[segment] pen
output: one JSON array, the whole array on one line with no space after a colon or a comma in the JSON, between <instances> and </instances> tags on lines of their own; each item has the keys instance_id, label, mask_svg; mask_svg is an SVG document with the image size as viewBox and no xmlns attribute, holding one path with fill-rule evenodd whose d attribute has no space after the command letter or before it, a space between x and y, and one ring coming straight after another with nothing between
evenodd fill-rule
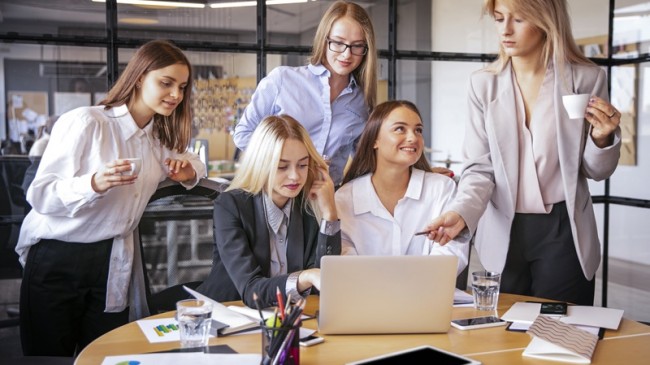
<instances>
[{"instance_id":1,"label":"pen","mask_svg":"<svg viewBox=\"0 0 650 365\"><path fill-rule=\"evenodd\" d=\"M424 235L428 235L431 231L426 230L428 231L423 231L417 232L413 235L415 236ZM444 229L441 225L438 230L438 233L444 233Z\"/></svg>"},{"instance_id":2,"label":"pen","mask_svg":"<svg viewBox=\"0 0 650 365\"><path fill-rule=\"evenodd\" d=\"M284 321L285 317L284 309L285 307L283 297L281 292L280 291L279 287L276 287L276 295L278 303L278 307L280 314L281 319Z\"/></svg>"},{"instance_id":3,"label":"pen","mask_svg":"<svg viewBox=\"0 0 650 365\"><path fill-rule=\"evenodd\" d=\"M263 322L265 321L261 308L259 301L259 297L258 297L257 293L254 292L253 295L253 299L255 303L257 309L261 320Z\"/></svg>"}]
</instances>

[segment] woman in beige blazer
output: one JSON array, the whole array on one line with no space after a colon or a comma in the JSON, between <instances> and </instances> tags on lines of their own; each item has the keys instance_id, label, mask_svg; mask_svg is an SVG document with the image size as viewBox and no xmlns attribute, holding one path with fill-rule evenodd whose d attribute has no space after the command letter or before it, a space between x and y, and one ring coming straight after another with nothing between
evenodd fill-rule
<instances>
[{"instance_id":1,"label":"woman in beige blazer","mask_svg":"<svg viewBox=\"0 0 650 365\"><path fill-rule=\"evenodd\" d=\"M494 19L500 42L499 58L488 67L472 74L469 87L469 116L463 150L465 163L456 198L448 211L433 221L428 227L430 238L444 244L465 229L475 233L475 243L481 263L488 270L502 273L501 291L542 297L589 305L593 304L594 276L600 261L600 244L587 179L602 180L608 178L616 168L620 152L620 114L608 101L606 72L583 56L573 39L565 0L485 0L484 11ZM591 94L584 118L570 119L563 106L562 95Z\"/></svg>"}]
</instances>

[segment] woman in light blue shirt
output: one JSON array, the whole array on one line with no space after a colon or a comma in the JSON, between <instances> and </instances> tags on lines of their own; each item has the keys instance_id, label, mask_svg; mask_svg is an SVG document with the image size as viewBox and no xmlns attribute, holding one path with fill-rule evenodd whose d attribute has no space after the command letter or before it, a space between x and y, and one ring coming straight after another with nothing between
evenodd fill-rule
<instances>
[{"instance_id":1,"label":"woman in light blue shirt","mask_svg":"<svg viewBox=\"0 0 650 365\"><path fill-rule=\"evenodd\" d=\"M271 115L287 114L299 121L307 130L318 152L330 160L330 174L335 184L340 184L349 155L353 153L355 143L362 131L370 111L375 105L377 77L377 55L374 32L369 16L361 6L345 1L338 1L329 8L321 20L315 36L309 65L298 67L281 66L273 70L259 84L234 133L234 142L239 149L245 150L255 129L264 117Z\"/></svg>"}]
</instances>

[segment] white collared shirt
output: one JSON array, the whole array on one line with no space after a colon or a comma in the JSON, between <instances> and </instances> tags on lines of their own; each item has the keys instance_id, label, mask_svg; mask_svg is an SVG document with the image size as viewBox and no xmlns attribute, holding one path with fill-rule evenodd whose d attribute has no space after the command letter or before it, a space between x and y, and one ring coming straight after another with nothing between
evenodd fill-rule
<instances>
[{"instance_id":1,"label":"white collared shirt","mask_svg":"<svg viewBox=\"0 0 650 365\"><path fill-rule=\"evenodd\" d=\"M376 193L369 174L360 177L342 186L335 194L338 215L341 221L342 247L342 255L374 255L378 256L421 255L435 254L454 255L459 257L458 274L464 269L468 262L469 239L465 236L442 246L429 240L423 235L418 236L414 235L444 211L446 206L454 197L456 188L454 180L442 175L413 169L405 196L399 200L394 210L394 216L384 207Z\"/></svg>"},{"instance_id":2,"label":"white collared shirt","mask_svg":"<svg viewBox=\"0 0 650 365\"><path fill-rule=\"evenodd\" d=\"M280 275L287 274L287 263L288 229L293 203L293 199L289 199L283 208L279 208L267 194L263 193L264 204L270 240L270 277L274 277Z\"/></svg>"},{"instance_id":3,"label":"white collared shirt","mask_svg":"<svg viewBox=\"0 0 650 365\"><path fill-rule=\"evenodd\" d=\"M179 154L164 147L154 135L152 122L142 129L138 127L125 105L106 110L101 106L78 108L62 115L54 126L47 149L41 160L37 174L27 192L27 199L33 208L24 220L16 250L24 266L29 248L42 239L54 239L70 242L95 242L113 237L113 242L107 287L106 312L118 312L125 309L129 301L129 287L134 260L134 232L149 200L160 182L167 177L167 167L163 164L166 158L189 159L199 178L205 176L206 168L195 153ZM94 191L91 185L92 176L107 163L122 158L142 157L142 168L134 184L115 187L101 194ZM191 184L183 184L189 189L198 183L198 178Z\"/></svg>"}]
</instances>

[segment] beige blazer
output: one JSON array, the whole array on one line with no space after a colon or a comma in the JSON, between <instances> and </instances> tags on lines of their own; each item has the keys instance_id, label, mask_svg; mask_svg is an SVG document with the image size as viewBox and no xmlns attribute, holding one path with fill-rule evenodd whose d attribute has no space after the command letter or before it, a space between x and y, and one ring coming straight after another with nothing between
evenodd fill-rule
<instances>
[{"instance_id":1,"label":"beige blazer","mask_svg":"<svg viewBox=\"0 0 650 365\"><path fill-rule=\"evenodd\" d=\"M502 272L506 260L512 222L514 217L518 185L519 153L516 120L513 116L516 110L511 64L497 75L481 70L473 73L470 79L469 92L469 120L467 124L463 151L465 162L456 198L450 209L459 213L465 221L470 232L476 232L475 243L480 260L484 267L491 271ZM603 149L598 148L590 137L590 125L586 120L580 121L570 119L562 105L562 95L588 93L608 100L606 73L599 66L569 65L565 68L566 81L560 80L560 72L555 69L554 104L554 116L549 116L556 124L562 183L575 246L585 278L592 279L600 263L600 246L587 178L599 181L607 178L613 173L617 165L621 147L620 128L616 131L613 145Z\"/></svg>"}]
</instances>

